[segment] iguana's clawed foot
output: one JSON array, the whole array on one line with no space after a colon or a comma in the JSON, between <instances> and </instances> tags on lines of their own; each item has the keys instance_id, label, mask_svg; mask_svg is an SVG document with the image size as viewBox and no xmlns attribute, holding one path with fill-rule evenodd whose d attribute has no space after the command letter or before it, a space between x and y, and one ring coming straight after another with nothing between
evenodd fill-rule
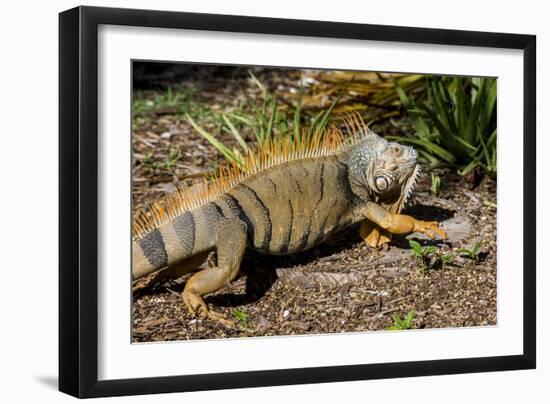
<instances>
[{"instance_id":1,"label":"iguana's clawed foot","mask_svg":"<svg viewBox=\"0 0 550 404\"><path fill-rule=\"evenodd\" d=\"M444 229L442 229L437 221L426 221L418 220L410 216L404 215L390 214L386 212L380 213L382 224L386 223L384 228L377 224L369 220L365 220L361 223L360 230L360 235L368 246L375 248L386 247L391 239L391 233L394 232L400 234L409 234L415 232L425 233L431 240L438 236L443 239L447 239L447 235Z\"/></svg>"},{"instance_id":2,"label":"iguana's clawed foot","mask_svg":"<svg viewBox=\"0 0 550 404\"><path fill-rule=\"evenodd\" d=\"M205 316L211 320L212 320L216 321L229 328L234 328L235 326L235 322L229 319L226 319L224 315L221 313L212 310L208 310Z\"/></svg>"},{"instance_id":3,"label":"iguana's clawed foot","mask_svg":"<svg viewBox=\"0 0 550 404\"><path fill-rule=\"evenodd\" d=\"M445 239L448 237L444 229L442 229L437 221L426 221L416 220L415 225L415 231L427 235L430 239L434 239L437 234L440 238Z\"/></svg>"},{"instance_id":4,"label":"iguana's clawed foot","mask_svg":"<svg viewBox=\"0 0 550 404\"><path fill-rule=\"evenodd\" d=\"M207 318L218 322L222 324L227 327L234 327L234 322L225 318L223 314L209 309L204 301L201 296L191 293L183 293L183 299L190 313L201 318Z\"/></svg>"},{"instance_id":5,"label":"iguana's clawed foot","mask_svg":"<svg viewBox=\"0 0 550 404\"><path fill-rule=\"evenodd\" d=\"M391 240L391 234L368 220L364 220L360 226L359 232L360 236L369 247L377 249L382 248L384 249L384 251L388 249L389 245L388 244Z\"/></svg>"}]
</instances>

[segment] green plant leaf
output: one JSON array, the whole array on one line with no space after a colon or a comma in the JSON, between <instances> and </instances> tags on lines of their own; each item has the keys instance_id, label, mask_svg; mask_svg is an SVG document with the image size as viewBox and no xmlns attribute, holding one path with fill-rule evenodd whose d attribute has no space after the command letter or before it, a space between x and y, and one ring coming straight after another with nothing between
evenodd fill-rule
<instances>
[{"instance_id":1,"label":"green plant leaf","mask_svg":"<svg viewBox=\"0 0 550 404\"><path fill-rule=\"evenodd\" d=\"M268 124L264 139L263 140L264 142L267 141L272 138L273 132L274 123L277 115L277 102L275 97L271 102L271 115Z\"/></svg>"},{"instance_id":2,"label":"green plant leaf","mask_svg":"<svg viewBox=\"0 0 550 404\"><path fill-rule=\"evenodd\" d=\"M394 313L392 316L392 318L396 326L400 329L403 327L403 321L400 317L399 315Z\"/></svg>"},{"instance_id":3,"label":"green plant leaf","mask_svg":"<svg viewBox=\"0 0 550 404\"><path fill-rule=\"evenodd\" d=\"M490 127L493 116L496 112L495 105L496 107L497 91L497 82L495 78L485 78L481 80L483 80L486 88L486 95L483 106L480 113L480 120L479 127L481 136L486 137L491 129Z\"/></svg>"},{"instance_id":4,"label":"green plant leaf","mask_svg":"<svg viewBox=\"0 0 550 404\"><path fill-rule=\"evenodd\" d=\"M437 113L436 115L444 128L451 133L456 130L452 114L452 110L449 108L450 102L450 97L446 88L441 79L434 79L430 81L430 89L431 100Z\"/></svg>"},{"instance_id":5,"label":"green plant leaf","mask_svg":"<svg viewBox=\"0 0 550 404\"><path fill-rule=\"evenodd\" d=\"M243 164L242 163L237 155L220 141L204 129L197 124L191 117L187 112L185 117L195 130L209 142L219 151L223 154L227 161L233 161L239 165Z\"/></svg>"},{"instance_id":6,"label":"green plant leaf","mask_svg":"<svg viewBox=\"0 0 550 404\"><path fill-rule=\"evenodd\" d=\"M222 118L229 129L229 131L237 141L244 151L248 151L249 149L247 144L240 134L239 132L227 116L228 115L222 114Z\"/></svg>"},{"instance_id":7,"label":"green plant leaf","mask_svg":"<svg viewBox=\"0 0 550 404\"><path fill-rule=\"evenodd\" d=\"M458 77L452 78L446 77L426 76L427 98L420 104L416 95L416 103L399 82L395 82L395 90L402 104L408 112L416 132L413 137L393 137L394 140L415 145L423 161L427 162L431 168L444 164L457 168L460 174L465 175L473 169L479 167L492 177L496 176L496 110L497 84L495 78Z\"/></svg>"},{"instance_id":8,"label":"green plant leaf","mask_svg":"<svg viewBox=\"0 0 550 404\"><path fill-rule=\"evenodd\" d=\"M438 196L440 192L440 188L441 180L439 176L432 172L431 175L431 185L430 189L433 195Z\"/></svg>"},{"instance_id":9,"label":"green plant leaf","mask_svg":"<svg viewBox=\"0 0 550 404\"><path fill-rule=\"evenodd\" d=\"M427 164L429 169L432 169L443 164L442 161L435 156L431 154L425 150L421 149L417 149L418 154L419 152L420 160L421 160Z\"/></svg>"},{"instance_id":10,"label":"green plant leaf","mask_svg":"<svg viewBox=\"0 0 550 404\"><path fill-rule=\"evenodd\" d=\"M477 149L467 144L464 140L459 138L455 135L452 132L443 122L441 122L438 116L432 109L426 106L424 108L440 134L441 143L443 143L445 147L451 151L449 154L453 156L453 162L457 161L457 157L461 157L469 154L465 149L464 145L470 146L474 153Z\"/></svg>"},{"instance_id":11,"label":"green plant leaf","mask_svg":"<svg viewBox=\"0 0 550 404\"><path fill-rule=\"evenodd\" d=\"M413 251L413 252L419 256L422 256L422 246L415 240L409 240L408 242L410 247Z\"/></svg>"},{"instance_id":12,"label":"green plant leaf","mask_svg":"<svg viewBox=\"0 0 550 404\"><path fill-rule=\"evenodd\" d=\"M481 240L475 244L475 245L473 249L473 253L476 257L477 256L479 252L483 241Z\"/></svg>"},{"instance_id":13,"label":"green plant leaf","mask_svg":"<svg viewBox=\"0 0 550 404\"><path fill-rule=\"evenodd\" d=\"M436 252L436 248L433 246L428 246L423 249L423 255L427 255L432 254Z\"/></svg>"},{"instance_id":14,"label":"green plant leaf","mask_svg":"<svg viewBox=\"0 0 550 404\"><path fill-rule=\"evenodd\" d=\"M267 97L267 90L265 86L261 83L253 73L249 70L248 72L250 76L256 85L260 90L262 94L262 98L265 100Z\"/></svg>"},{"instance_id":15,"label":"green plant leaf","mask_svg":"<svg viewBox=\"0 0 550 404\"><path fill-rule=\"evenodd\" d=\"M472 160L461 170L459 170L459 174L462 176L466 175L471 171L476 168L479 164L477 160Z\"/></svg>"},{"instance_id":16,"label":"green plant leaf","mask_svg":"<svg viewBox=\"0 0 550 404\"><path fill-rule=\"evenodd\" d=\"M289 121L288 112L289 111L285 111L283 116L280 115L282 114L278 114L279 119L276 123L279 130L279 136L284 137L288 136L289 135L288 130L288 126L287 122Z\"/></svg>"},{"instance_id":17,"label":"green plant leaf","mask_svg":"<svg viewBox=\"0 0 550 404\"><path fill-rule=\"evenodd\" d=\"M233 310L232 314L234 317L245 325L247 324L249 317L249 315L245 312L237 308Z\"/></svg>"},{"instance_id":18,"label":"green plant leaf","mask_svg":"<svg viewBox=\"0 0 550 404\"><path fill-rule=\"evenodd\" d=\"M296 106L294 113L294 138L299 142L301 139L301 107L303 96L304 91L303 84L303 79L301 76L300 81L300 86Z\"/></svg>"},{"instance_id":19,"label":"green plant leaf","mask_svg":"<svg viewBox=\"0 0 550 404\"><path fill-rule=\"evenodd\" d=\"M237 121L238 121L243 124L250 127L254 125L254 122L250 119L241 115L236 114L232 113L225 113L226 116Z\"/></svg>"},{"instance_id":20,"label":"green plant leaf","mask_svg":"<svg viewBox=\"0 0 550 404\"><path fill-rule=\"evenodd\" d=\"M343 87L337 96L333 101L329 107L321 116L319 121L312 124L312 128L318 131L322 131L327 126L330 115L335 107L338 103L347 90L349 85L354 78L353 76Z\"/></svg>"},{"instance_id":21,"label":"green plant leaf","mask_svg":"<svg viewBox=\"0 0 550 404\"><path fill-rule=\"evenodd\" d=\"M459 77L454 77L453 81L456 97L456 108L457 134L460 138L464 139L466 128L466 113L467 109L466 104L466 100L464 88L464 82L463 78Z\"/></svg>"},{"instance_id":22,"label":"green plant leaf","mask_svg":"<svg viewBox=\"0 0 550 404\"><path fill-rule=\"evenodd\" d=\"M452 253L451 253L441 256L442 263L445 264L449 263L449 262L453 261L456 256L456 254Z\"/></svg>"},{"instance_id":23,"label":"green plant leaf","mask_svg":"<svg viewBox=\"0 0 550 404\"><path fill-rule=\"evenodd\" d=\"M475 142L477 135L477 130L481 107L482 106L483 98L485 95L485 81L481 81L479 91L477 92L472 91L473 98L475 92L475 96L473 105L471 110L466 129L464 136L464 140L471 144ZM473 78L472 81L473 81L477 78Z\"/></svg>"},{"instance_id":24,"label":"green plant leaf","mask_svg":"<svg viewBox=\"0 0 550 404\"><path fill-rule=\"evenodd\" d=\"M415 313L414 309L411 309L408 313L406 317L404 322L407 327L410 328L414 319L415 315Z\"/></svg>"},{"instance_id":25,"label":"green plant leaf","mask_svg":"<svg viewBox=\"0 0 550 404\"><path fill-rule=\"evenodd\" d=\"M415 313L414 309L411 309L405 317L404 319L401 318L399 314L395 313L392 314L392 319L394 323L393 325L386 328L386 330L406 330L412 328L413 321L414 319Z\"/></svg>"},{"instance_id":26,"label":"green plant leaf","mask_svg":"<svg viewBox=\"0 0 550 404\"><path fill-rule=\"evenodd\" d=\"M430 131L428 126L425 121L421 118L420 114L416 112L411 112L416 110L415 106L411 99L407 96L405 92L398 82L396 80L395 84L395 88L401 102L407 111L410 112L412 121L418 136L420 139L425 140L430 136Z\"/></svg>"}]
</instances>

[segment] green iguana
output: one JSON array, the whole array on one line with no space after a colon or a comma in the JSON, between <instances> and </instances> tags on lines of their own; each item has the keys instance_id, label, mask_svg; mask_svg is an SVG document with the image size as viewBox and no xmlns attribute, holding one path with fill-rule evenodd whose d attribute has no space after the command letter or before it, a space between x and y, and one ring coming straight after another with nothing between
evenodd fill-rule
<instances>
[{"instance_id":1,"label":"green iguana","mask_svg":"<svg viewBox=\"0 0 550 404\"><path fill-rule=\"evenodd\" d=\"M196 270L213 250L217 252L217 266L203 269L190 277L183 291L183 300L191 313L228 323L222 314L209 310L203 299L204 295L214 292L230 282L237 276L245 250L249 248L265 254L280 255L297 253L318 245L334 234L355 223L361 222L360 233L369 246L377 247L389 241L392 233L399 234L422 232L433 238L437 235L445 239L446 235L436 222L421 221L399 213L410 195L418 175L417 153L412 147L390 142L375 134L361 121L354 118L345 122L351 136L344 137L341 130L334 128L300 139L282 138L268 142L246 155L241 164L226 165L210 180L203 180L190 187L180 186L175 192L160 199L133 217L133 278L137 279L163 268L163 276L178 277Z\"/></svg>"}]
</instances>

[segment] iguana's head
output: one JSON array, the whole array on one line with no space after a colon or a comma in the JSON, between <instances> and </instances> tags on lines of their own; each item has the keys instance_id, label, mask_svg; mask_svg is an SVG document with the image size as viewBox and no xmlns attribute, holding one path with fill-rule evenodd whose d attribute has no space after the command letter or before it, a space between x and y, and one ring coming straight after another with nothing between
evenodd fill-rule
<instances>
[{"instance_id":1,"label":"iguana's head","mask_svg":"<svg viewBox=\"0 0 550 404\"><path fill-rule=\"evenodd\" d=\"M378 203L390 211L396 213L401 210L412 192L420 170L417 161L418 154L414 148L394 142L389 142L369 130L360 142L352 148L349 154L350 171L354 178L367 188L374 202Z\"/></svg>"}]
</instances>

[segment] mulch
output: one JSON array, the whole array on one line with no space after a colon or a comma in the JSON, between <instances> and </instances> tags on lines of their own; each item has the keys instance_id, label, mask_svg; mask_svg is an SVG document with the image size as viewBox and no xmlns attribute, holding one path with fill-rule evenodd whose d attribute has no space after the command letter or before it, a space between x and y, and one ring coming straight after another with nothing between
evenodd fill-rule
<instances>
[{"instance_id":1,"label":"mulch","mask_svg":"<svg viewBox=\"0 0 550 404\"><path fill-rule=\"evenodd\" d=\"M442 193L436 198L430 194L428 178L423 176L405 213L428 220L467 220L471 228L457 240L433 242L444 252L472 246L482 239L480 260L472 260L459 255L452 264L421 272L419 261L411 255L404 237L395 237L387 251L370 249L358 238L357 228L350 228L330 242L308 251L290 256L274 257L248 252L243 262L240 276L233 282L205 299L209 306L235 321L235 327L227 327L215 321L195 318L185 308L180 294L189 275L163 284L150 284L140 281L134 285L132 312L132 338L134 342L164 341L215 338L354 332L383 330L393 324L392 314L403 317L413 308L415 312L413 328L467 327L495 325L497 320L496 219L496 183L488 178L462 178L449 171L441 171ZM190 181L215 167L221 159L217 151L173 111L158 111L134 126L133 205L137 209L174 188L177 181ZM222 98L226 109L237 105L239 96L233 87L215 86L215 90L197 92L197 100L208 106L218 105ZM173 165L166 166L167 157L173 150L178 147L181 155ZM247 76L235 79L240 86L247 86ZM235 310L245 314L248 320L236 320ZM215 123L204 122L206 126L213 130ZM154 164L143 165L145 157ZM227 134L223 141L235 141Z\"/></svg>"}]
</instances>

